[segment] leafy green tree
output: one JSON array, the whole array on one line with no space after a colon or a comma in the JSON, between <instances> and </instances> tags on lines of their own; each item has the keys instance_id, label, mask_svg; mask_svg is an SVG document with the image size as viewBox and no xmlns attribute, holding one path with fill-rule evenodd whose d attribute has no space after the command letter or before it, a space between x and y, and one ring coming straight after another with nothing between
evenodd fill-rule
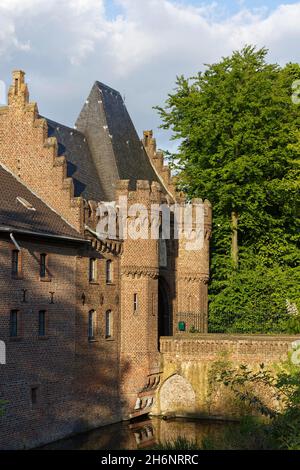
<instances>
[{"instance_id":1,"label":"leafy green tree","mask_svg":"<svg viewBox=\"0 0 300 470\"><path fill-rule=\"evenodd\" d=\"M293 103L291 98L293 82L300 78L300 65L288 64L284 67L266 62L267 50L247 46L217 63L207 66L205 71L189 79L178 76L175 93L169 95L164 108L157 107L162 120L162 128L173 130L173 139L179 141L178 153L169 156L178 174L178 186L191 197L206 197L213 203L214 222L212 246L212 280L210 288L210 331L289 331L289 318L286 308L286 300L300 304L295 286L299 279L299 250L300 222L299 218L300 106Z\"/></svg>"},{"instance_id":2,"label":"leafy green tree","mask_svg":"<svg viewBox=\"0 0 300 470\"><path fill-rule=\"evenodd\" d=\"M300 376L299 364L294 362L291 355L287 361L281 364L276 372L265 367L262 363L258 371L249 368L245 365L241 365L240 368L224 370L216 379L232 390L240 401L248 404L255 411L268 418L268 422L256 421L252 422L248 420L248 436L249 434L249 426L255 426L255 431L260 441L261 448L267 448L271 446L276 449L296 450L300 450L300 431L299 427L300 417ZM258 395L257 390L263 390L268 393Z\"/></svg>"}]
</instances>

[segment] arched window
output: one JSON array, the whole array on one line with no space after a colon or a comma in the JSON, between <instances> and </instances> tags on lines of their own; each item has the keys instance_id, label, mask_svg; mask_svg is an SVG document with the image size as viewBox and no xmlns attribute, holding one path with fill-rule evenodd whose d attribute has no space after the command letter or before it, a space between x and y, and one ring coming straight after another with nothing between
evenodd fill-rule
<instances>
[{"instance_id":1,"label":"arched window","mask_svg":"<svg viewBox=\"0 0 300 470\"><path fill-rule=\"evenodd\" d=\"M96 311L92 310L90 312L89 310L88 321L88 338L90 341L95 339L95 312Z\"/></svg>"},{"instance_id":2,"label":"arched window","mask_svg":"<svg viewBox=\"0 0 300 470\"><path fill-rule=\"evenodd\" d=\"M106 312L105 319L105 335L106 339L111 338L113 335L113 319L112 312L113 311L109 310Z\"/></svg>"},{"instance_id":3,"label":"arched window","mask_svg":"<svg viewBox=\"0 0 300 470\"><path fill-rule=\"evenodd\" d=\"M112 270L113 265L111 260L107 260L106 263L106 283L108 284L112 283L113 279Z\"/></svg>"}]
</instances>

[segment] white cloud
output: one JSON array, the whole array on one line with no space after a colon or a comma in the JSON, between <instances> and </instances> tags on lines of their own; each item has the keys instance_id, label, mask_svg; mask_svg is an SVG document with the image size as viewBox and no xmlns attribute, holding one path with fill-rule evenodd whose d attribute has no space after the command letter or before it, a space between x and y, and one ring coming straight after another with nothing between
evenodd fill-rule
<instances>
[{"instance_id":1,"label":"white cloud","mask_svg":"<svg viewBox=\"0 0 300 470\"><path fill-rule=\"evenodd\" d=\"M216 2L197 8L172 0L117 0L121 12L118 17L110 19L105 14L105 0L0 0L0 70L7 82L10 70L17 67L27 70L31 91L40 104L41 111L53 118L72 124L93 81L99 79L117 88L127 96L127 104L140 133L142 128L157 127L157 118L151 106L161 103L174 86L175 78L178 74L192 75L202 68L204 63L213 62L247 43L270 47L270 60L281 62L300 61L300 2L288 5L283 5L268 13L266 9L250 11L241 6L240 12L228 18L219 16L220 3Z\"/></svg>"}]
</instances>

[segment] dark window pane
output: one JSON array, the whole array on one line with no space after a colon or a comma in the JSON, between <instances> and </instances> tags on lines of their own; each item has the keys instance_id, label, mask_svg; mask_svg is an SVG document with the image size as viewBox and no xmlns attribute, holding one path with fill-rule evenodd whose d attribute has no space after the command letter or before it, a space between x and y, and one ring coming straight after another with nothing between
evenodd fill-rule
<instances>
[{"instance_id":1,"label":"dark window pane","mask_svg":"<svg viewBox=\"0 0 300 470\"><path fill-rule=\"evenodd\" d=\"M13 310L10 314L10 336L13 337L17 337L18 335L18 312L17 310Z\"/></svg>"},{"instance_id":2,"label":"dark window pane","mask_svg":"<svg viewBox=\"0 0 300 470\"><path fill-rule=\"evenodd\" d=\"M40 277L42 278L46 277L46 261L47 255L45 254L41 254L40 257Z\"/></svg>"},{"instance_id":3,"label":"dark window pane","mask_svg":"<svg viewBox=\"0 0 300 470\"><path fill-rule=\"evenodd\" d=\"M135 292L134 297L134 312L137 312L138 310L138 296Z\"/></svg>"},{"instance_id":4,"label":"dark window pane","mask_svg":"<svg viewBox=\"0 0 300 470\"><path fill-rule=\"evenodd\" d=\"M89 340L94 339L94 311L90 311L89 313L88 322L88 338L91 339Z\"/></svg>"},{"instance_id":5,"label":"dark window pane","mask_svg":"<svg viewBox=\"0 0 300 470\"><path fill-rule=\"evenodd\" d=\"M112 313L111 311L107 311L106 313L105 324L105 330L106 338L110 338L112 335Z\"/></svg>"},{"instance_id":6,"label":"dark window pane","mask_svg":"<svg viewBox=\"0 0 300 470\"><path fill-rule=\"evenodd\" d=\"M12 253L12 274L14 275L18 275L19 269L19 251L17 250L13 250Z\"/></svg>"},{"instance_id":7,"label":"dark window pane","mask_svg":"<svg viewBox=\"0 0 300 470\"><path fill-rule=\"evenodd\" d=\"M38 389L37 387L33 387L32 389L31 387L31 401L32 405L35 405L37 402L37 395Z\"/></svg>"},{"instance_id":8,"label":"dark window pane","mask_svg":"<svg viewBox=\"0 0 300 470\"><path fill-rule=\"evenodd\" d=\"M44 311L40 311L39 314L39 336L45 336L46 334L46 312Z\"/></svg>"}]
</instances>

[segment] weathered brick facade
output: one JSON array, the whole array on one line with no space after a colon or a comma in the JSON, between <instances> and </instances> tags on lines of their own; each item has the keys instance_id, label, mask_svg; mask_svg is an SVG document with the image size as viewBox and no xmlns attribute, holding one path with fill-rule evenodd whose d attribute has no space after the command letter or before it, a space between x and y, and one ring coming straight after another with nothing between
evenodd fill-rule
<instances>
[{"instance_id":1,"label":"weathered brick facade","mask_svg":"<svg viewBox=\"0 0 300 470\"><path fill-rule=\"evenodd\" d=\"M151 410L161 374L158 336L176 333L180 321L188 331L192 326L201 332L207 332L207 285L209 274L209 243L211 228L211 205L205 200L204 245L201 250L187 251L183 241L175 240L104 238L98 235L96 228L98 222L97 203L117 201L120 196L126 196L129 204L139 203L150 209L153 204L168 204L173 225L172 203L184 203L183 195L176 193L174 183L150 132L145 132L143 142L139 141L120 95L110 88L96 82L76 124L77 129L70 129L40 116L36 103L30 103L23 72L15 71L9 92L8 105L0 109L0 167L23 187L45 206L45 219L59 217L64 225L64 233L58 232L59 220L50 236L44 227L34 234L39 216L37 209L35 220L28 211L21 221L19 213L9 215L13 223L3 222L7 202L3 194L0 199L0 294L0 337L7 345L7 365L1 365L0 398L8 401L5 414L0 419L0 448L28 448L60 438L70 434L143 414ZM10 235L14 236L21 251L22 275L17 279L11 275L12 250L16 247ZM10 337L10 313L17 309L20 316L20 333L18 337ZM40 311L46 311L46 335L38 337L38 316ZM41 253L47 253L47 276L42 280L39 275L39 258ZM150 217L145 223L149 232L153 223ZM17 206L16 193L11 203ZM91 280L91 263L93 259L93 275Z\"/></svg>"},{"instance_id":2,"label":"weathered brick facade","mask_svg":"<svg viewBox=\"0 0 300 470\"><path fill-rule=\"evenodd\" d=\"M214 379L216 371L220 372L224 370L239 368L243 364L256 371L262 363L267 368L278 372L281 363L287 361L289 354L293 349L293 343L299 340L299 336L279 335L254 335L192 334L194 335L184 334L173 338L161 337L161 367L163 371L160 384L156 392L156 400L151 412L155 415L192 416L207 418L239 418L243 415L252 414L254 408L238 400L234 393L228 388ZM255 389L255 393L262 397L264 401L272 403L274 396L270 396L270 390L259 385ZM251 392L251 384L247 390ZM273 403L276 407L279 403Z\"/></svg>"}]
</instances>

